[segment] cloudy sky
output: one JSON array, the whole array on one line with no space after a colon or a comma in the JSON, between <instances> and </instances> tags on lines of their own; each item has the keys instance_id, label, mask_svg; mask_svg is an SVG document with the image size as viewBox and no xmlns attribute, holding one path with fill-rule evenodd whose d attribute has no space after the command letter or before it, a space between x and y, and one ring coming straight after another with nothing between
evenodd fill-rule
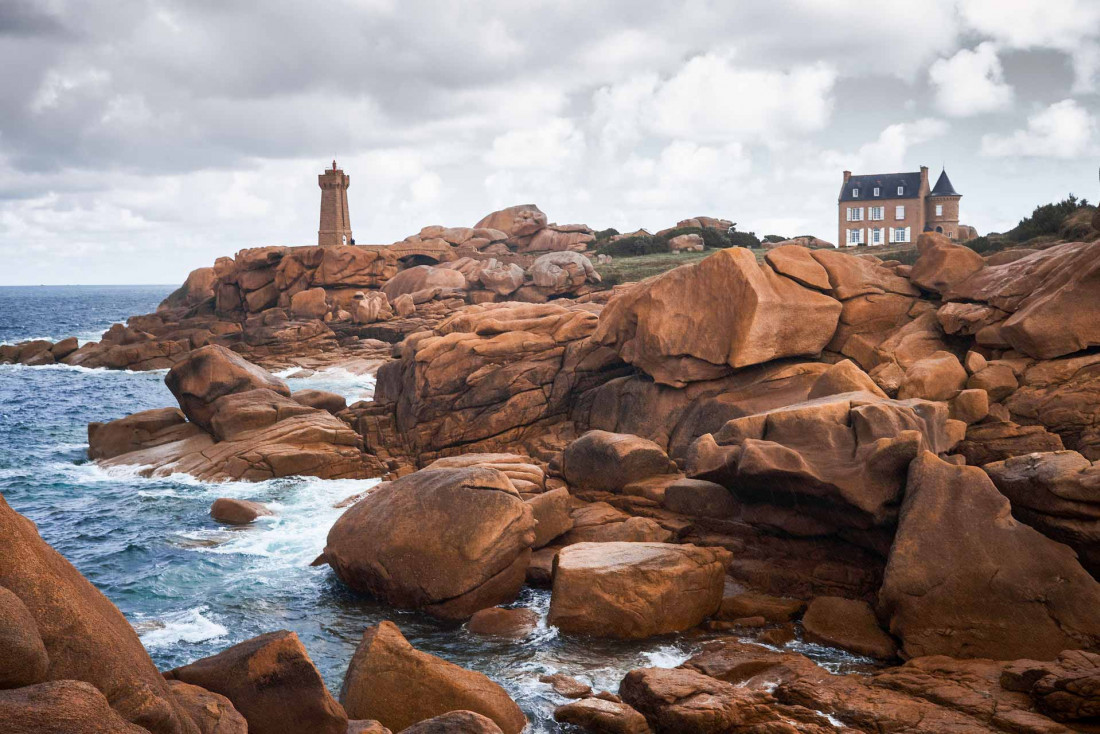
<instances>
[{"instance_id":1,"label":"cloudy sky","mask_svg":"<svg viewBox=\"0 0 1100 734\"><path fill-rule=\"evenodd\" d=\"M359 243L390 243L431 224L468 227L493 208L535 202L556 222L657 230L698 213L726 217L759 234L815 234L835 240L836 200L843 168L866 173L946 166L962 198L963 220L984 232L1009 228L1035 205L1072 193L1100 199L1100 0L922 0L908 3L873 0L494 0L357 0L233 2L229 0L0 0L0 284L79 283L179 283L188 271L247 246L315 243L319 200L316 176L335 155L352 178L349 199L353 230Z\"/></svg>"}]
</instances>

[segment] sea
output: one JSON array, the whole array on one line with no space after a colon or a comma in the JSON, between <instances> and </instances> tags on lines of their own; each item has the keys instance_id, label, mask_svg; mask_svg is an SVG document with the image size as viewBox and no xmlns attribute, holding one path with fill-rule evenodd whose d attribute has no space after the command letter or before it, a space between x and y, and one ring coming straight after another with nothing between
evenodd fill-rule
<instances>
[{"instance_id":1,"label":"sea","mask_svg":"<svg viewBox=\"0 0 1100 734\"><path fill-rule=\"evenodd\" d=\"M284 629L296 631L333 694L338 694L349 661L365 629L386 619L396 623L414 647L483 673L503 686L529 716L528 732L560 732L551 711L566 700L538 681L540 674L566 673L599 689L615 691L624 674L637 667L679 665L715 635L681 634L628 643L567 637L545 623L550 591L526 588L515 604L537 610L541 620L535 633L519 641L475 636L460 625L437 621L419 612L397 610L346 589L328 568L309 566L323 549L328 531L342 512L335 504L374 485L379 480L328 480L288 478L259 482L204 483L185 475L145 479L130 469L103 470L87 459L87 423L115 419L141 410L176 405L164 382L165 371L135 372L61 366L35 367L0 365L0 492L14 509L35 522L42 537L61 553L123 612L162 671L212 654L261 633ZM111 325L135 314L150 313L176 287L168 285L0 287L0 344L37 338L95 340ZM371 397L374 378L331 368L308 377L285 377L293 390L313 388L338 392L352 401ZM222 496L261 501L276 513L244 528L225 527L209 518L210 503ZM858 667L866 662L833 650L797 643L795 648L834 669Z\"/></svg>"}]
</instances>

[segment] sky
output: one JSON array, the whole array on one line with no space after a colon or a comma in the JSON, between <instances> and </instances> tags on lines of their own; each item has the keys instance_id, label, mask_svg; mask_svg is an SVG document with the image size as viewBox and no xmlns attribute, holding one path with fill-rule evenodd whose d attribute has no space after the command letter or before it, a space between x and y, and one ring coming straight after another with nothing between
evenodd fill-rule
<instances>
[{"instance_id":1,"label":"sky","mask_svg":"<svg viewBox=\"0 0 1100 734\"><path fill-rule=\"evenodd\" d=\"M0 0L0 284L181 283L188 272L248 246L315 244L320 194L316 177L335 158L352 179L348 195L353 234L359 244L391 244L429 225L471 226L493 209L536 203L552 222L655 231L697 214L727 218L760 236L814 234L833 242L842 170L868 174L930 167L933 183L943 165L963 198L961 220L983 232L1007 230L1037 205L1073 194L1100 200L1100 0L681 0L477 0L235 1L229 0Z\"/></svg>"}]
</instances>

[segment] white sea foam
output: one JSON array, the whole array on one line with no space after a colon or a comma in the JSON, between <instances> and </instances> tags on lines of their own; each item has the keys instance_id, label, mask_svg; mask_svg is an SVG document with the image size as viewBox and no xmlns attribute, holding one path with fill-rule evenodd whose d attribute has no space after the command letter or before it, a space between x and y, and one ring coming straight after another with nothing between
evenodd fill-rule
<instances>
[{"instance_id":1,"label":"white sea foam","mask_svg":"<svg viewBox=\"0 0 1100 734\"><path fill-rule=\"evenodd\" d=\"M167 369L148 370L140 371L116 369L109 369L105 367L91 368L79 365L71 365L59 363L44 365L36 365L10 364L0 365L0 370L53 370L102 375L109 374L148 375L163 375L168 373Z\"/></svg>"},{"instance_id":2,"label":"white sea foam","mask_svg":"<svg viewBox=\"0 0 1100 734\"><path fill-rule=\"evenodd\" d=\"M228 634L226 627L204 616L209 610L205 605L166 615L159 620L155 620L151 628L140 634L140 639L146 648L157 648L171 646L182 642L195 643L222 637Z\"/></svg>"},{"instance_id":3,"label":"white sea foam","mask_svg":"<svg viewBox=\"0 0 1100 734\"><path fill-rule=\"evenodd\" d=\"M651 651L645 651L641 654L649 660L650 664L655 667L666 668L674 668L685 662L690 656L690 654L672 645L665 645Z\"/></svg>"},{"instance_id":4,"label":"white sea foam","mask_svg":"<svg viewBox=\"0 0 1100 734\"><path fill-rule=\"evenodd\" d=\"M319 389L340 394L350 403L362 400L370 400L373 396L376 384L376 375L372 372L358 373L339 366L320 369L307 377L293 377L301 368L291 368L274 374L278 377L290 381L294 390L309 389Z\"/></svg>"}]
</instances>

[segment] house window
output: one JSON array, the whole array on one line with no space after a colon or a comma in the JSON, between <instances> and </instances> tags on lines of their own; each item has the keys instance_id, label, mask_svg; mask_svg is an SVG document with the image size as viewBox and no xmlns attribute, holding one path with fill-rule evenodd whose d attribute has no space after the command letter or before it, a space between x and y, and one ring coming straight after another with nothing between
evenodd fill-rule
<instances>
[{"instance_id":1,"label":"house window","mask_svg":"<svg viewBox=\"0 0 1100 734\"><path fill-rule=\"evenodd\" d=\"M876 207L869 207L869 219L873 221L880 221L884 219L884 207L880 206Z\"/></svg>"},{"instance_id":2,"label":"house window","mask_svg":"<svg viewBox=\"0 0 1100 734\"><path fill-rule=\"evenodd\" d=\"M897 194L900 196L904 195L904 186L898 186L897 190Z\"/></svg>"},{"instance_id":3,"label":"house window","mask_svg":"<svg viewBox=\"0 0 1100 734\"><path fill-rule=\"evenodd\" d=\"M894 236L893 241L896 243L906 243L909 241L908 232L908 228L894 228Z\"/></svg>"},{"instance_id":4,"label":"house window","mask_svg":"<svg viewBox=\"0 0 1100 734\"><path fill-rule=\"evenodd\" d=\"M862 229L850 229L848 232L848 245L857 245L862 243L862 236L863 232Z\"/></svg>"},{"instance_id":5,"label":"house window","mask_svg":"<svg viewBox=\"0 0 1100 734\"><path fill-rule=\"evenodd\" d=\"M877 197L880 196L880 188L878 187L874 187L873 192L873 196Z\"/></svg>"},{"instance_id":6,"label":"house window","mask_svg":"<svg viewBox=\"0 0 1100 734\"><path fill-rule=\"evenodd\" d=\"M903 205L895 206L895 220L901 220L905 219L905 208Z\"/></svg>"},{"instance_id":7,"label":"house window","mask_svg":"<svg viewBox=\"0 0 1100 734\"><path fill-rule=\"evenodd\" d=\"M882 228L872 228L871 231L871 244L878 245L882 243L882 236L883 232Z\"/></svg>"},{"instance_id":8,"label":"house window","mask_svg":"<svg viewBox=\"0 0 1100 734\"><path fill-rule=\"evenodd\" d=\"M942 217L943 215L943 205L939 204L938 203L935 207L935 213L937 217Z\"/></svg>"},{"instance_id":9,"label":"house window","mask_svg":"<svg viewBox=\"0 0 1100 734\"><path fill-rule=\"evenodd\" d=\"M852 191L852 197L855 198L859 198L859 191L857 188L853 188Z\"/></svg>"},{"instance_id":10,"label":"house window","mask_svg":"<svg viewBox=\"0 0 1100 734\"><path fill-rule=\"evenodd\" d=\"M851 208L852 216L852 221L862 221L864 217L864 210L861 206L857 208Z\"/></svg>"}]
</instances>

